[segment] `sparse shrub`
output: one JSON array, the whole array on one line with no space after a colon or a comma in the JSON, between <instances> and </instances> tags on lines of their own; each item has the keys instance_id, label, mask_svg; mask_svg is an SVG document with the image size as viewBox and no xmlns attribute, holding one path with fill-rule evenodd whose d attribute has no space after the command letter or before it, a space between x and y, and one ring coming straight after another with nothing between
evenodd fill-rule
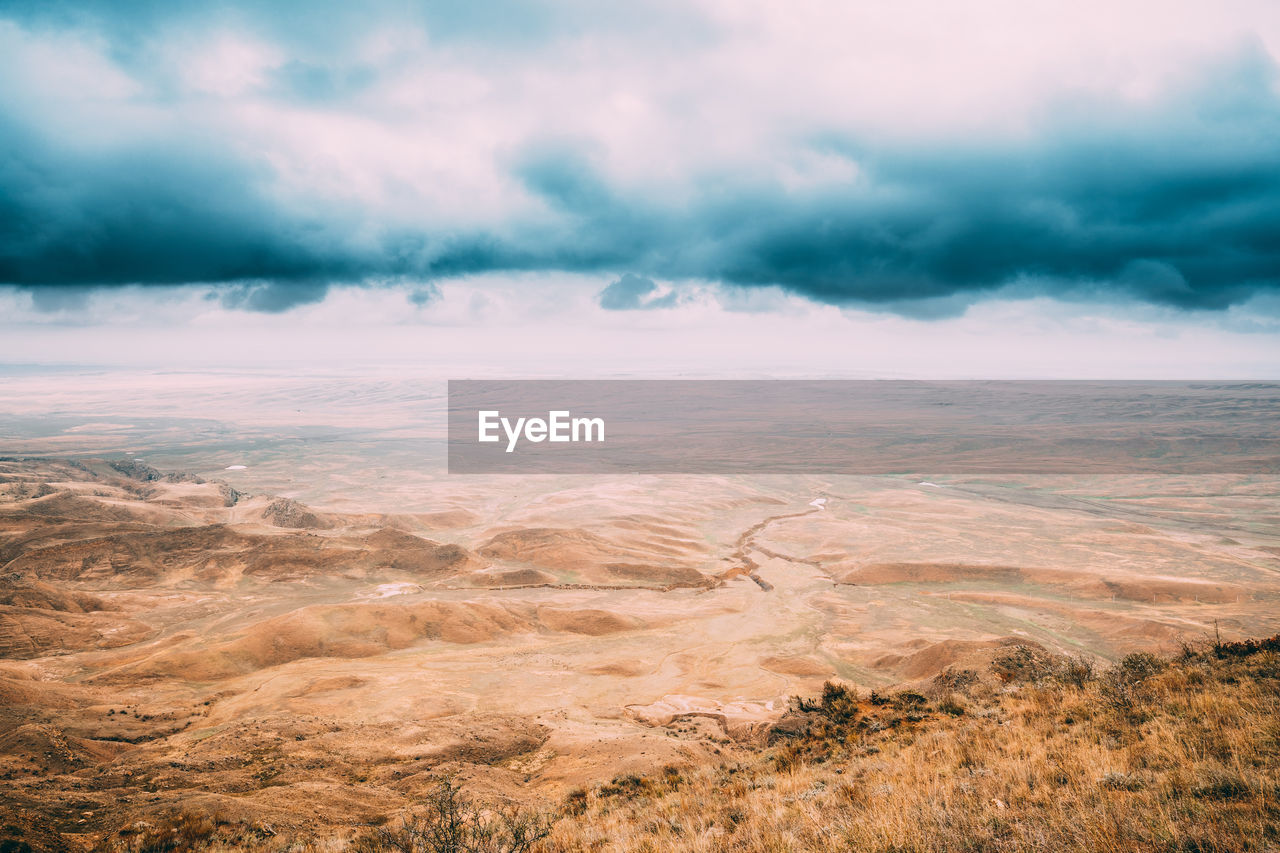
<instances>
[{"instance_id":1,"label":"sparse shrub","mask_svg":"<svg viewBox=\"0 0 1280 853\"><path fill-rule=\"evenodd\" d=\"M1110 707L1126 716L1134 724L1149 718L1149 714L1145 707L1151 698L1147 685L1148 680L1166 669L1169 663L1151 652L1136 652L1128 655L1115 667L1108 671L1103 681L1101 696Z\"/></svg>"},{"instance_id":2,"label":"sparse shrub","mask_svg":"<svg viewBox=\"0 0 1280 853\"><path fill-rule=\"evenodd\" d=\"M618 775L610 782L600 786L597 790L597 795L601 797L620 797L628 799L656 793L658 789L651 780L642 775L634 774Z\"/></svg>"},{"instance_id":3,"label":"sparse shrub","mask_svg":"<svg viewBox=\"0 0 1280 853\"><path fill-rule=\"evenodd\" d=\"M801 696L792 696L789 702L789 706L791 710L801 714L815 713L819 710L820 704L818 700L808 698Z\"/></svg>"},{"instance_id":4,"label":"sparse shrub","mask_svg":"<svg viewBox=\"0 0 1280 853\"><path fill-rule=\"evenodd\" d=\"M803 714L818 714L834 722L844 722L856 716L857 700L856 690L836 682L829 681L824 683L822 695L816 700L798 696L792 697L791 706L793 710Z\"/></svg>"},{"instance_id":5,"label":"sparse shrub","mask_svg":"<svg viewBox=\"0 0 1280 853\"><path fill-rule=\"evenodd\" d=\"M1100 696L1107 706L1128 718L1133 722L1139 722L1142 718L1140 707L1142 703L1142 698L1139 694L1138 685L1115 678L1113 670L1103 682Z\"/></svg>"},{"instance_id":6,"label":"sparse shrub","mask_svg":"<svg viewBox=\"0 0 1280 853\"><path fill-rule=\"evenodd\" d=\"M449 780L442 780L428 799L426 812L403 818L393 826L384 826L357 840L352 849L358 853L528 853L550 834L552 823L548 817L515 807L482 809Z\"/></svg>"},{"instance_id":7,"label":"sparse shrub","mask_svg":"<svg viewBox=\"0 0 1280 853\"><path fill-rule=\"evenodd\" d=\"M165 851L188 850L212 837L218 826L208 817L185 814L180 816L171 824L160 826L142 822L130 826L120 832L121 843L114 849L131 853L165 853Z\"/></svg>"},{"instance_id":8,"label":"sparse shrub","mask_svg":"<svg viewBox=\"0 0 1280 853\"><path fill-rule=\"evenodd\" d=\"M203 814L183 813L166 822L156 823L142 821L136 822L120 830L113 836L100 843L96 849L113 853L168 853L180 851L259 849L264 841L275 834L271 828L262 824L233 822Z\"/></svg>"},{"instance_id":9,"label":"sparse shrub","mask_svg":"<svg viewBox=\"0 0 1280 853\"><path fill-rule=\"evenodd\" d=\"M844 685L829 681L824 684L819 710L823 717L835 724L848 724L857 718L857 695L853 689Z\"/></svg>"},{"instance_id":10,"label":"sparse shrub","mask_svg":"<svg viewBox=\"0 0 1280 853\"><path fill-rule=\"evenodd\" d=\"M991 664L992 671L1005 683L1034 683L1050 677L1054 669L1052 656L1042 649L1022 644L1009 647L994 658Z\"/></svg>"},{"instance_id":11,"label":"sparse shrub","mask_svg":"<svg viewBox=\"0 0 1280 853\"><path fill-rule=\"evenodd\" d=\"M1164 671L1168 665L1164 659L1150 652L1134 652L1123 658L1116 671L1116 677L1130 683L1138 684L1145 681L1152 676Z\"/></svg>"},{"instance_id":12,"label":"sparse shrub","mask_svg":"<svg viewBox=\"0 0 1280 853\"><path fill-rule=\"evenodd\" d=\"M589 794L586 789L579 787L573 789L566 795L565 802L565 810L568 814L576 816L583 814L587 808L589 800Z\"/></svg>"},{"instance_id":13,"label":"sparse shrub","mask_svg":"<svg viewBox=\"0 0 1280 853\"><path fill-rule=\"evenodd\" d=\"M892 703L897 709L908 710L924 708L928 703L926 697L914 691L905 690L894 694L892 698Z\"/></svg>"},{"instance_id":14,"label":"sparse shrub","mask_svg":"<svg viewBox=\"0 0 1280 853\"><path fill-rule=\"evenodd\" d=\"M812 748L810 744L798 742L789 742L781 745L774 751L773 758L774 765L779 772L787 773L793 771L804 764L806 758L812 754Z\"/></svg>"},{"instance_id":15,"label":"sparse shrub","mask_svg":"<svg viewBox=\"0 0 1280 853\"><path fill-rule=\"evenodd\" d=\"M1204 641L1195 641L1181 638L1178 642L1178 653L1175 658L1180 662L1187 663L1192 662L1204 658L1211 647Z\"/></svg>"},{"instance_id":16,"label":"sparse shrub","mask_svg":"<svg viewBox=\"0 0 1280 853\"><path fill-rule=\"evenodd\" d=\"M978 673L970 669L957 669L953 667L948 667L935 677L932 684L933 689L940 694L952 692L965 692L981 682Z\"/></svg>"},{"instance_id":17,"label":"sparse shrub","mask_svg":"<svg viewBox=\"0 0 1280 853\"><path fill-rule=\"evenodd\" d=\"M1270 637L1258 640L1250 639L1242 641L1226 642L1216 639L1212 649L1217 658L1238 658L1249 657L1264 652L1280 653L1280 633Z\"/></svg>"},{"instance_id":18,"label":"sparse shrub","mask_svg":"<svg viewBox=\"0 0 1280 853\"><path fill-rule=\"evenodd\" d=\"M676 790L684 780L680 768L674 765L667 765L662 768L662 782L672 791Z\"/></svg>"},{"instance_id":19,"label":"sparse shrub","mask_svg":"<svg viewBox=\"0 0 1280 853\"><path fill-rule=\"evenodd\" d=\"M1064 683L1078 688L1082 688L1095 678L1094 666L1091 660L1082 656L1072 656L1061 660L1057 668L1057 678Z\"/></svg>"}]
</instances>

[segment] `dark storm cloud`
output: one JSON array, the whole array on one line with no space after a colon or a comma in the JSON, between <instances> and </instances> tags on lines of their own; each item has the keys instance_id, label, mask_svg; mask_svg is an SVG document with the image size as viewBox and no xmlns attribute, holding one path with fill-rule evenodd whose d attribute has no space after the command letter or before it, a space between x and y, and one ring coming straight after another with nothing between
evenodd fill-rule
<instances>
[{"instance_id":1,"label":"dark storm cloud","mask_svg":"<svg viewBox=\"0 0 1280 853\"><path fill-rule=\"evenodd\" d=\"M334 212L299 212L277 201L265 189L272 176L265 166L244 161L216 147L188 139L85 157L12 122L0 123L0 282L32 291L36 307L52 311L83 304L92 289L111 286L208 284L224 286L219 300L227 307L273 313L322 300L333 283L362 283L375 274L384 276L429 267L416 256L425 250L426 238L392 234L371 246L357 246L348 235L354 228L349 219Z\"/></svg>"},{"instance_id":2,"label":"dark storm cloud","mask_svg":"<svg viewBox=\"0 0 1280 853\"><path fill-rule=\"evenodd\" d=\"M607 286L599 295L598 302L601 307L607 310L647 310L674 307L677 295L674 290L663 296L656 296L659 287L650 279L628 273Z\"/></svg>"},{"instance_id":3,"label":"dark storm cloud","mask_svg":"<svg viewBox=\"0 0 1280 853\"><path fill-rule=\"evenodd\" d=\"M427 284L416 287L410 291L408 298L411 303L418 307L423 307L437 300L442 296L439 288L433 284L427 282Z\"/></svg>"},{"instance_id":4,"label":"dark storm cloud","mask_svg":"<svg viewBox=\"0 0 1280 853\"><path fill-rule=\"evenodd\" d=\"M541 214L502 217L444 232L387 221L376 207L312 205L278 196L274 168L222 140L172 135L103 148L78 148L49 133L28 113L0 114L0 282L33 290L37 306L55 308L81 300L91 288L131 284L212 284L227 307L272 312L322 300L331 284L415 280L493 271L560 270L618 277L599 296L608 309L666 307L672 295L655 298L652 277L718 281L746 287L774 285L821 302L876 306L918 316L952 313L985 293L1010 287L1057 296L1126 299L1190 309L1220 309L1280 287L1280 111L1270 59L1254 52L1195 91L1167 103L1115 114L1094 105L1069 109L1022 140L887 144L836 130L797 126L791 151L844 159L856 169L857 180L793 188L751 169L691 178L678 205L633 181L625 184L607 178L591 146L512 142L508 176L541 203ZM338 19L314 30L269 3L254 11L253 21L308 47L272 71L264 85L273 96L301 103L332 103L375 83L378 69L324 59L326 40L363 25L358 15L334 6ZM93 26L109 33L118 54L142 56L148 47L134 32L160 32L175 16L244 16L235 4L8 3L0 9L36 26ZM497 39L492 21L511 21L510 39L547 37L573 15L507 16L466 4L382 4L401 8L440 37ZM414 302L431 301L429 284Z\"/></svg>"},{"instance_id":5,"label":"dark storm cloud","mask_svg":"<svg viewBox=\"0 0 1280 853\"><path fill-rule=\"evenodd\" d=\"M1030 142L979 147L879 148L832 135L812 143L825 152L846 156L863 172L858 186L799 194L747 180L708 189L691 212L666 217L643 199L611 196L591 176L589 160L565 154L558 165L526 173L526 185L575 217L578 228L554 258L568 267L589 266L591 257L672 278L699 277L743 285L777 285L815 300L843 304L877 304L912 314L911 302L956 305L958 299L1013 285L1028 293L1127 299L1191 309L1222 309L1264 291L1280 291L1280 115L1269 63L1253 57L1214 82L1212 89L1151 115L1067 116L1051 133Z\"/></svg>"},{"instance_id":6,"label":"dark storm cloud","mask_svg":"<svg viewBox=\"0 0 1280 853\"><path fill-rule=\"evenodd\" d=\"M185 139L180 146L155 144L90 156L79 154L14 122L4 122L0 131L0 281L39 290L37 305L52 305L58 300L45 289L62 286L82 295L86 286L220 282L298 281L306 287L296 291L305 302L316 292L318 282L357 276L368 262L335 241L334 222L288 214L260 189L268 176L262 167L243 162L216 148ZM246 290L243 304L271 311L287 298Z\"/></svg>"},{"instance_id":7,"label":"dark storm cloud","mask_svg":"<svg viewBox=\"0 0 1280 853\"><path fill-rule=\"evenodd\" d=\"M267 281L256 283L244 283L228 286L223 290L220 301L225 308L244 309L266 313L280 313L300 305L322 302L329 290L329 283L324 281Z\"/></svg>"}]
</instances>

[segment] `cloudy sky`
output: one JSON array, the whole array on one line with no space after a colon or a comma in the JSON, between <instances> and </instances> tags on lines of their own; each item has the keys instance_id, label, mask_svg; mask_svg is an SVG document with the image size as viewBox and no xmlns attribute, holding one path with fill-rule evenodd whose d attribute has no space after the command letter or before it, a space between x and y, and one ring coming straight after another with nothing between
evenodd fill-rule
<instances>
[{"instance_id":1,"label":"cloudy sky","mask_svg":"<svg viewBox=\"0 0 1280 853\"><path fill-rule=\"evenodd\" d=\"M368 3L0 2L0 362L235 363L239 360L450 361L454 371L528 369L825 374L1280 377L1280 8L1271 0L1205 2L727 2L376 2Z\"/></svg>"}]
</instances>

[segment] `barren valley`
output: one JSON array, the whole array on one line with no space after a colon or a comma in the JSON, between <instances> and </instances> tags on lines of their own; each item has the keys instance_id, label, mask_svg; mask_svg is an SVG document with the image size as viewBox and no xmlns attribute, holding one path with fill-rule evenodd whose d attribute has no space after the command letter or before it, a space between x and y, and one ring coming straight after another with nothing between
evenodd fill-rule
<instances>
[{"instance_id":1,"label":"barren valley","mask_svg":"<svg viewBox=\"0 0 1280 853\"><path fill-rule=\"evenodd\" d=\"M83 390L79 413L54 430L14 402L0 468L0 817L35 845L90 848L130 825L197 811L285 832L338 836L412 809L443 774L478 794L531 803L557 802L572 790L626 773L705 761L764 738L795 695L814 695L827 680L878 691L924 684L946 670L982 666L1001 650L1020 645L1107 663L1135 650L1173 651L1183 641L1280 633L1280 481L1268 476L810 477L445 477L393 447L395 418L381 417L378 435L330 421L322 455L290 457L291 446L266 441L247 455L226 452L235 428L270 436L269 424L184 429L162 417L146 429L117 429L118 414Z\"/></svg>"}]
</instances>

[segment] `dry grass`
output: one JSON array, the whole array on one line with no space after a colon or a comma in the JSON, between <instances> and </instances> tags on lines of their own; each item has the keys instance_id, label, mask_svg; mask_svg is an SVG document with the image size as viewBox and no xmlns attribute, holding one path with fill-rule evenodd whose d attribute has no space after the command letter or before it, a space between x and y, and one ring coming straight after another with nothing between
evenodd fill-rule
<instances>
[{"instance_id":1,"label":"dry grass","mask_svg":"<svg viewBox=\"0 0 1280 853\"><path fill-rule=\"evenodd\" d=\"M105 853L165 853L194 850L208 851L212 853L250 849L261 849L269 845L276 833L270 828L259 824L246 824L226 821L210 816L187 813L177 816L174 820L161 824L137 822L122 830L113 838L98 848Z\"/></svg>"},{"instance_id":2,"label":"dry grass","mask_svg":"<svg viewBox=\"0 0 1280 853\"><path fill-rule=\"evenodd\" d=\"M947 671L926 691L862 696L833 683L815 700L796 700L765 746L735 748L716 766L668 767L647 776L623 776L589 790L577 790L549 817L476 804L447 785L448 797L425 804L421 816L346 839L263 839L237 847L224 828L200 825L174 832L191 846L168 847L164 829L126 840L112 850L231 849L406 851L542 851L546 853L706 851L879 851L883 853L940 853L944 851L1237 851L1280 849L1280 639L1186 650L1174 660L1134 653L1115 668L1097 674L1088 662L1015 647L996 659L989 672Z\"/></svg>"},{"instance_id":3,"label":"dry grass","mask_svg":"<svg viewBox=\"0 0 1280 853\"><path fill-rule=\"evenodd\" d=\"M913 694L858 697L832 684L819 701L799 703L782 728L793 732L759 754L731 764L606 785L574 797L570 809L575 815L558 823L547 848L560 851L1051 851L1235 851L1280 849L1280 658L1274 644L1251 650L1188 651L1175 661L1137 653L1097 678L1081 660L1036 659L1023 651L993 667L1007 682L952 672L938 678L929 697Z\"/></svg>"}]
</instances>

